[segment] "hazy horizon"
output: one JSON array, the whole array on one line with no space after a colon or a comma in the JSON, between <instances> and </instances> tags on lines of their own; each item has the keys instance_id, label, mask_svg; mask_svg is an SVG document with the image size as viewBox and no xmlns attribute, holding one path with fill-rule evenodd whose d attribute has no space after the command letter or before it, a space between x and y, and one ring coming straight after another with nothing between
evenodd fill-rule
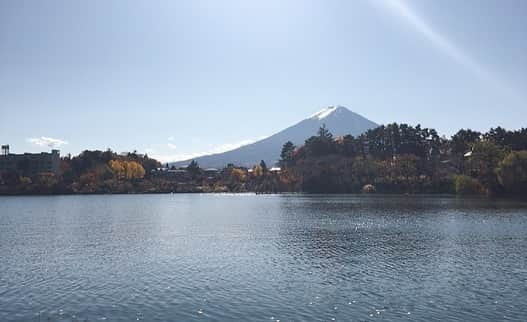
<instances>
[{"instance_id":1,"label":"hazy horizon","mask_svg":"<svg viewBox=\"0 0 527 322\"><path fill-rule=\"evenodd\" d=\"M76 154L85 149L112 149L119 152L136 150L164 161L175 161L203 154L222 152L273 134L306 118L328 105L341 105L379 124L401 122L435 128L441 134L449 136L462 127L483 131L496 126L514 129L525 127L527 71L527 3L523 1L404 1L400 0L328 1L282 1L250 2L232 0L223 2L205 1L178 2L114 1L75 2L61 1L5 1L0 4L0 91L1 144L10 144L13 152L36 152L58 147L62 154Z\"/></svg>"}]
</instances>

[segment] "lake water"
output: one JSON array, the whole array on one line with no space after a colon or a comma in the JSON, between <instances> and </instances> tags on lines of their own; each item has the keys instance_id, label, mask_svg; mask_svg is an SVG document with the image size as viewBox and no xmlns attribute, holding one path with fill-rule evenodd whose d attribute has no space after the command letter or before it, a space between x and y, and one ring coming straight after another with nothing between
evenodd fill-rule
<instances>
[{"instance_id":1,"label":"lake water","mask_svg":"<svg viewBox=\"0 0 527 322\"><path fill-rule=\"evenodd\" d=\"M70 196L34 197L0 197L0 321L269 321L356 321L375 320L398 321L527 321L527 204L479 199L458 199L450 197L373 196L167 194L161 195Z\"/></svg>"}]
</instances>

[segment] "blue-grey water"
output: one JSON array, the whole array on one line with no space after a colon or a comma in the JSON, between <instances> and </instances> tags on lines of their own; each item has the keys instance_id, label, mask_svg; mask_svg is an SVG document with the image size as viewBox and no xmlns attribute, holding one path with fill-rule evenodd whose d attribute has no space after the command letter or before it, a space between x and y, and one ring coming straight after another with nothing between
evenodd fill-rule
<instances>
[{"instance_id":1,"label":"blue-grey water","mask_svg":"<svg viewBox=\"0 0 527 322\"><path fill-rule=\"evenodd\" d=\"M279 321L363 321L370 320L403 321L527 321L527 203L444 197L388 196L262 195L168 194L162 195L69 196L35 197L0 197L0 321Z\"/></svg>"}]
</instances>

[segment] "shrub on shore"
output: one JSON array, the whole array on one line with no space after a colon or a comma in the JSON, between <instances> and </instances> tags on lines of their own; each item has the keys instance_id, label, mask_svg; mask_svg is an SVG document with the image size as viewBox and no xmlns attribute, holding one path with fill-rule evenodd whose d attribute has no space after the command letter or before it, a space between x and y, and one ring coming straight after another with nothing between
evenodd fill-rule
<instances>
[{"instance_id":1,"label":"shrub on shore","mask_svg":"<svg viewBox=\"0 0 527 322\"><path fill-rule=\"evenodd\" d=\"M485 189L478 180L468 176L462 175L458 175L454 177L455 191L456 193L462 195L469 195L480 194L484 193Z\"/></svg>"}]
</instances>

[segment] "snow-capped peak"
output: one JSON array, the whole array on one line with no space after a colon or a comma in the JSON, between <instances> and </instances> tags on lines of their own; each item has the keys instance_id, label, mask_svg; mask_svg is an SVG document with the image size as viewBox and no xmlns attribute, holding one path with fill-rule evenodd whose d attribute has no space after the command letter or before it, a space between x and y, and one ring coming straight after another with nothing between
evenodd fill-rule
<instances>
[{"instance_id":1,"label":"snow-capped peak","mask_svg":"<svg viewBox=\"0 0 527 322\"><path fill-rule=\"evenodd\" d=\"M338 106L329 106L319 111L311 116L310 118L315 118L319 120L321 120L327 117L342 107Z\"/></svg>"}]
</instances>

